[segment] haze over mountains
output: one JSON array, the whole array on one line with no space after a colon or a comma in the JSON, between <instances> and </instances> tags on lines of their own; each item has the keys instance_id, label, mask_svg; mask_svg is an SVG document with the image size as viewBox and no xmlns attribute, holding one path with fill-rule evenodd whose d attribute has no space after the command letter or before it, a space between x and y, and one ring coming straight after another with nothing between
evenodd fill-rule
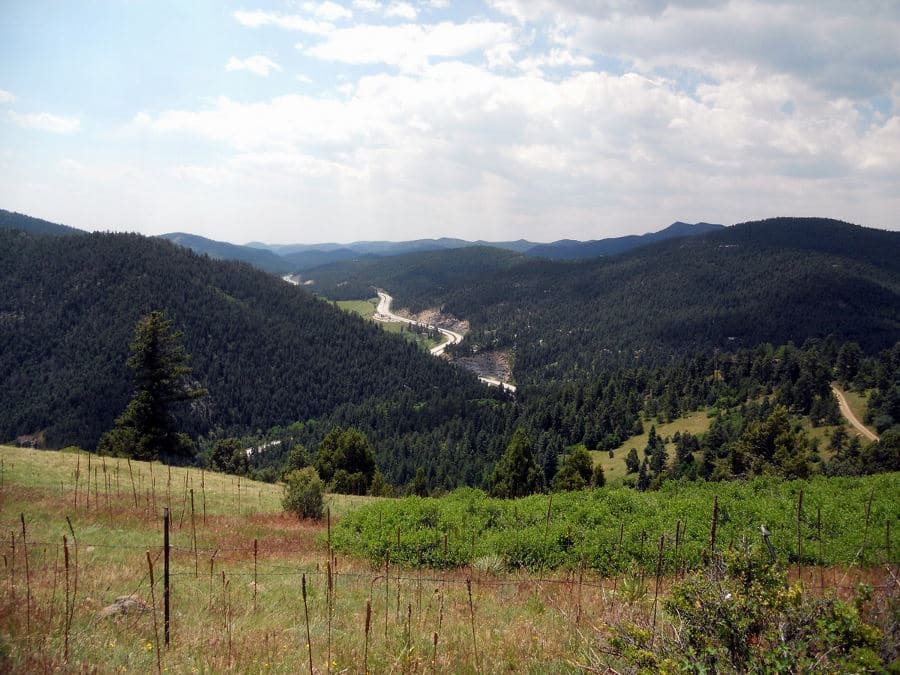
<instances>
[{"instance_id":1,"label":"haze over mountains","mask_svg":"<svg viewBox=\"0 0 900 675\"><path fill-rule=\"evenodd\" d=\"M660 231L643 234L584 241L564 239L549 243L537 243L525 240L493 242L481 240L471 241L455 238L424 239L407 241L359 241L346 244L330 243L304 244L269 244L254 242L242 245L219 241L188 233L173 232L159 236L199 253L206 254L212 258L247 262L262 270L280 275L300 272L336 262L474 247L488 247L521 253L530 257L575 260L617 254L645 245L672 238L698 235L717 230L725 226L706 223L691 224L678 221ZM83 232L74 228L49 222L0 209L0 228L13 228L40 234L66 234Z\"/></svg>"}]
</instances>

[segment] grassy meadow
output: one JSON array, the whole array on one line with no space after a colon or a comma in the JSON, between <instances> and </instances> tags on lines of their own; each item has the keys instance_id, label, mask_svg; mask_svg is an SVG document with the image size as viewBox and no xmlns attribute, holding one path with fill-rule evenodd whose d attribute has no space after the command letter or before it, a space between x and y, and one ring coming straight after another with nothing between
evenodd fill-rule
<instances>
[{"instance_id":1,"label":"grassy meadow","mask_svg":"<svg viewBox=\"0 0 900 675\"><path fill-rule=\"evenodd\" d=\"M561 575L543 583L526 574L501 577L471 569L441 573L392 565L372 564L362 558L335 554L331 559L333 593L328 593L328 524L303 521L280 512L281 487L241 480L218 474L172 468L147 463L132 461L133 491L126 461L107 458L105 479L102 458L91 457L91 487L87 487L87 455L1 447L0 523L4 564L0 585L0 672L68 671L147 672L156 669L156 648L160 645L162 670L169 672L295 672L308 670L310 644L314 672L544 672L579 672L575 664L594 639L587 613L649 617L646 597L621 607L598 579L587 579L578 590ZM171 511L172 643L162 646L162 509L168 504ZM334 522L372 498L327 496ZM148 609L104 616L103 611L122 596L135 596ZM147 553L154 562L154 589L150 592ZM22 534L21 518L25 519L28 568ZM194 489L194 520L190 516L190 489ZM365 631L367 603L371 609L368 638ZM577 614L584 633L573 630ZM306 608L302 594L303 574L306 578ZM66 568L64 535L70 562ZM203 493L206 498L206 518L202 512ZM472 578L471 597L465 581Z\"/></svg>"},{"instance_id":2,"label":"grassy meadow","mask_svg":"<svg viewBox=\"0 0 900 675\"><path fill-rule=\"evenodd\" d=\"M858 569L853 552L863 537L860 525L866 500L873 494L866 558L870 565L895 559L896 545L884 549L886 522L897 522L899 500L897 475L844 480L711 486L677 486L653 495L611 490L554 496L552 506L545 495L501 503L465 489L440 500L327 496L332 523L303 521L280 511L281 487L190 469L154 465L79 454L0 447L0 537L4 562L0 585L0 672L52 671L147 672L159 669L168 672L305 672L328 673L399 672L498 673L584 672L606 643L610 624L625 622L650 629L653 614L652 541L660 532L673 533L675 519L686 519L682 553L687 561L709 536L708 498L720 493L720 548L744 532L743 515L763 513L772 527L779 556L792 551L793 504L800 486L806 490L805 544L816 557L813 509L821 504L828 529L827 560L844 563L807 577L849 587L857 580L883 581L878 568ZM619 556L624 573L607 578L584 556L510 570L511 550L527 556L529 551L592 551L598 561ZM171 513L171 645L163 646L161 511L167 505ZM122 597L131 596L142 606L123 614L109 609ZM664 596L677 569L669 552L659 595ZM623 522L624 542L618 550L602 532L617 531ZM454 559L426 558L446 547ZM510 526L521 529L524 543L516 544ZM673 630L660 612L659 632ZM154 583L151 590L148 556L153 563Z\"/></svg>"},{"instance_id":3,"label":"grassy meadow","mask_svg":"<svg viewBox=\"0 0 900 675\"><path fill-rule=\"evenodd\" d=\"M613 450L613 457L609 457L609 451L590 451L595 464L600 464L603 468L607 482L612 485L619 484L627 474L625 459L630 448L635 448L640 458L644 456L643 451L647 444L651 427L655 425L657 434L664 438L670 438L677 432L684 433L688 432L694 435L705 433L709 428L711 421L707 410L693 412L667 423L657 424L653 421L644 421L644 433L632 437ZM670 442L666 444L666 450L670 459L674 458L675 444Z\"/></svg>"}]
</instances>

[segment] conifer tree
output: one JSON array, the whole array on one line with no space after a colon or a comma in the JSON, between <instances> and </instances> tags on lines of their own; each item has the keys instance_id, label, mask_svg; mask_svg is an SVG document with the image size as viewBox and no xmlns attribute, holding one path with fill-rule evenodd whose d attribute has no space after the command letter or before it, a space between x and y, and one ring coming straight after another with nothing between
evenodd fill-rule
<instances>
[{"instance_id":1,"label":"conifer tree","mask_svg":"<svg viewBox=\"0 0 900 675\"><path fill-rule=\"evenodd\" d=\"M188 365L189 357L182 344L182 333L172 330L172 322L160 311L155 311L143 317L137 322L127 364L132 371L135 384L134 395L123 413L116 420L114 429L104 434L98 445L98 452L132 457L143 460L162 459L179 463L193 460L195 449L193 441L185 434L178 431L175 410L177 405L206 395L206 390L191 385L188 379L192 372Z\"/></svg>"},{"instance_id":2,"label":"conifer tree","mask_svg":"<svg viewBox=\"0 0 900 675\"><path fill-rule=\"evenodd\" d=\"M505 451L495 466L490 482L490 491L493 496L505 498L512 498L521 497L539 491L541 487L541 471L535 462L531 447L531 441L526 432L520 428L515 431L511 440Z\"/></svg>"}]
</instances>

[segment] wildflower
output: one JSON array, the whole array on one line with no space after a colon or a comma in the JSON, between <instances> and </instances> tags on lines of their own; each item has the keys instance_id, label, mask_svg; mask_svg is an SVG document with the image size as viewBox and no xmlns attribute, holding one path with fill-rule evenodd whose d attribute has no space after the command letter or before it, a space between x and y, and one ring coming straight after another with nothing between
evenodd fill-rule
<instances>
[{"instance_id":1,"label":"wildflower","mask_svg":"<svg viewBox=\"0 0 900 675\"><path fill-rule=\"evenodd\" d=\"M153 643L149 641L144 646L145 651L151 651L153 648Z\"/></svg>"}]
</instances>

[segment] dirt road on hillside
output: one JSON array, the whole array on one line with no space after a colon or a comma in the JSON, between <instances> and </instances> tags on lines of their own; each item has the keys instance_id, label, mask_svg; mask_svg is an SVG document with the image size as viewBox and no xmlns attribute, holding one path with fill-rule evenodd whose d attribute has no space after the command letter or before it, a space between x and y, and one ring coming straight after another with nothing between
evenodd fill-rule
<instances>
[{"instance_id":1,"label":"dirt road on hillside","mask_svg":"<svg viewBox=\"0 0 900 675\"><path fill-rule=\"evenodd\" d=\"M854 414L841 391L836 386L832 385L832 390L839 403L840 412L855 429L867 439L873 441L878 441L879 437L865 426Z\"/></svg>"}]
</instances>

